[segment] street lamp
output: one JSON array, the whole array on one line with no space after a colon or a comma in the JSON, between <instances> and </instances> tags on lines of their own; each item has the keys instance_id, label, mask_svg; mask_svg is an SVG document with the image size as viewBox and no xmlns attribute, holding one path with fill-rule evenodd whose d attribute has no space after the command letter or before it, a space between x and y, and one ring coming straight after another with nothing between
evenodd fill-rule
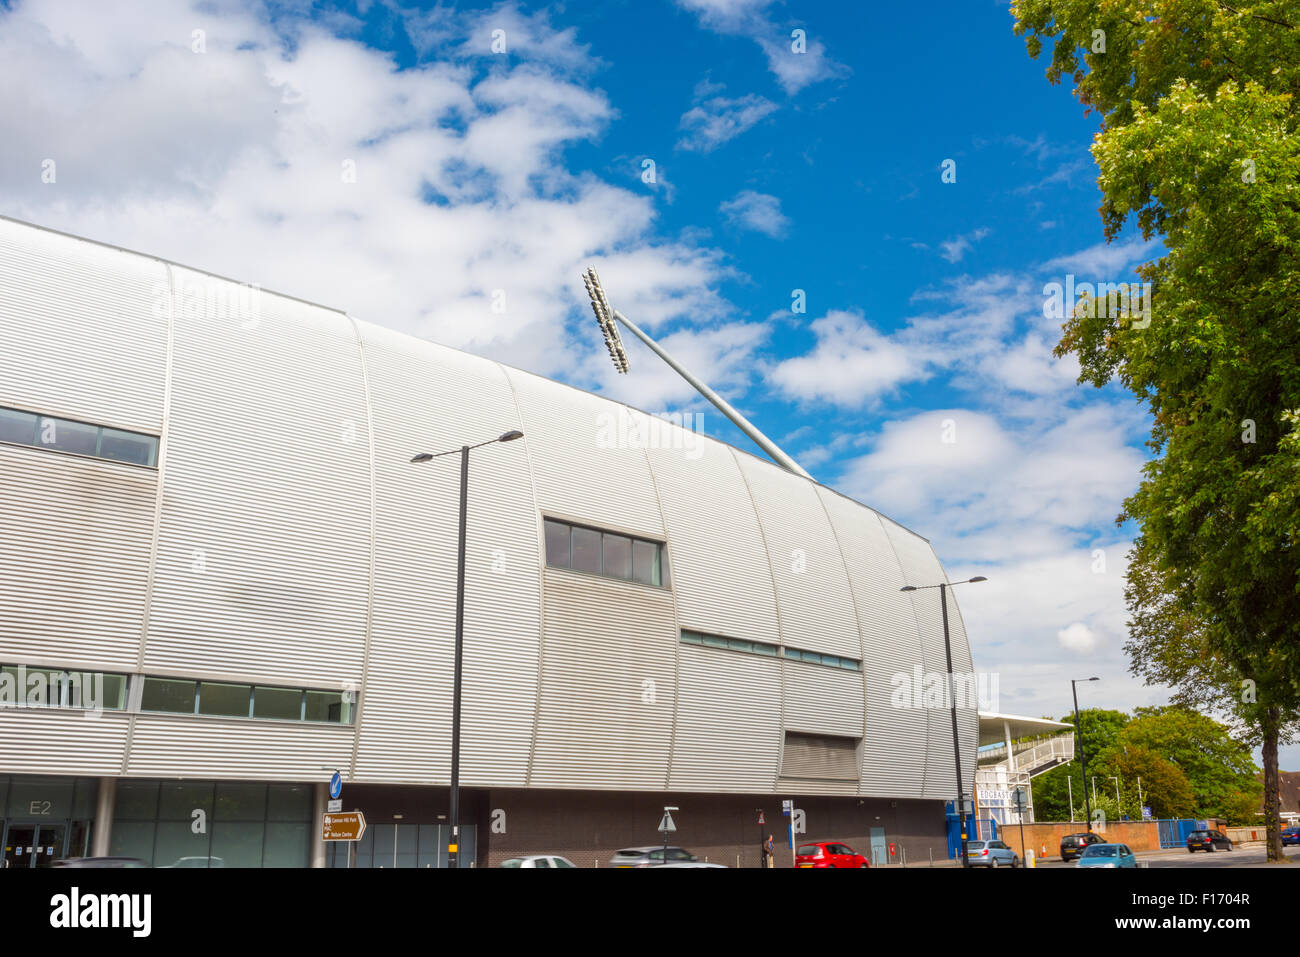
<instances>
[{"instance_id":1,"label":"street lamp","mask_svg":"<svg viewBox=\"0 0 1300 957\"><path fill-rule=\"evenodd\" d=\"M906 585L899 589L903 592L911 592L928 588L939 588L941 593L942 621L947 660L948 686L951 704L951 716L957 786L957 796L956 807L960 828L962 860L963 868L969 865L965 816L966 804L961 767L958 737L957 713L955 696L952 692L953 678L953 670L948 618L946 593L948 588L957 584L982 582L988 580L983 576L975 576L970 579L954 583L942 582L936 585L918 586Z\"/></svg>"},{"instance_id":2,"label":"street lamp","mask_svg":"<svg viewBox=\"0 0 1300 957\"><path fill-rule=\"evenodd\" d=\"M498 442L509 442L521 438L524 434L518 430L511 430L493 439L473 445L438 453L418 453L410 459L411 463L423 463L439 457L459 453L461 457L460 477L459 530L456 602L451 768L449 817L451 829L448 858L448 868L457 869L459 865L459 760L465 573L467 514L467 492L469 452L473 449Z\"/></svg>"},{"instance_id":3,"label":"street lamp","mask_svg":"<svg viewBox=\"0 0 1300 957\"><path fill-rule=\"evenodd\" d=\"M1081 766L1082 777L1084 788L1085 812L1087 832L1091 833L1091 811L1088 796L1088 782L1086 770L1086 754L1083 744L1077 696L1077 683L1081 681L1099 681L1100 679L1094 676L1087 679L1071 679L1074 706L1076 733Z\"/></svg>"}]
</instances>

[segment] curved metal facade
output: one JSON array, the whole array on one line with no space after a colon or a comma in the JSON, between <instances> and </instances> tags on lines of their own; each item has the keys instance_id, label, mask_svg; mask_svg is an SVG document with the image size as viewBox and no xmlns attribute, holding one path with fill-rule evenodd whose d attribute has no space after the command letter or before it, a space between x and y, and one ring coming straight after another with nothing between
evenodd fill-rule
<instances>
[{"instance_id":1,"label":"curved metal facade","mask_svg":"<svg viewBox=\"0 0 1300 957\"><path fill-rule=\"evenodd\" d=\"M460 447L518 427L526 438L471 455L462 782L474 786L769 793L796 784L800 793L948 799L955 790L948 711L890 707L893 674L945 670L937 590L900 594L901 585L937 583L945 574L927 541L840 494L707 437L683 448L606 447L611 416L647 417L592 394L306 304L152 258L0 219L0 405L160 435L157 470L0 444L0 661L361 691L355 724L337 727L163 714L0 712L0 771L306 780L331 765L354 781L440 783L448 781L459 459L409 464L412 452ZM666 542L671 587L658 588L545 566L543 515ZM785 731L861 738L859 781L785 780L779 772ZM861 659L860 672L681 643L682 628ZM955 669L971 671L970 647L954 600L950 613ZM960 710L964 774L973 778L977 713Z\"/></svg>"}]
</instances>

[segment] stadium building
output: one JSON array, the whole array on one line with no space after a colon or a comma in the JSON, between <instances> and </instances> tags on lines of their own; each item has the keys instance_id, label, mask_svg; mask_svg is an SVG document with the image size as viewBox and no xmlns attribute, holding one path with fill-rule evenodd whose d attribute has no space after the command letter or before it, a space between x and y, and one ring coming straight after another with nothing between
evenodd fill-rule
<instances>
[{"instance_id":1,"label":"stadium building","mask_svg":"<svg viewBox=\"0 0 1300 957\"><path fill-rule=\"evenodd\" d=\"M412 465L412 454L456 449L520 429L524 438L475 450L470 457L462 757L463 852L480 867L526 853L553 852L603 867L619 846L659 844L662 807L676 805L674 843L725 864L755 865L763 832L775 833L779 863L789 864L780 802L793 799L808 840L843 840L863 853L948 856L947 803L957 791L949 710L898 704L894 676L946 672L938 590L899 591L946 580L928 540L834 490L721 442L575 388L172 262L0 219L0 824L9 866L40 866L60 856L123 854L161 865L346 866L348 846L319 840L330 774L342 774L344 809L364 811L368 824L354 866L438 866L446 857L459 482L457 456ZM976 767L977 712L959 708L962 767L969 791ZM955 670L973 670L960 612L949 598Z\"/></svg>"}]
</instances>

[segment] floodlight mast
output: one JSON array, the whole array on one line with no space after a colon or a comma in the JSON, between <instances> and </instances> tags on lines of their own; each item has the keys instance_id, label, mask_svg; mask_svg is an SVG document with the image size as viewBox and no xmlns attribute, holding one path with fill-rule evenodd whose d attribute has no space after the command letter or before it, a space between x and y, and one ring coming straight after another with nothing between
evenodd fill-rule
<instances>
[{"instance_id":1,"label":"floodlight mast","mask_svg":"<svg viewBox=\"0 0 1300 957\"><path fill-rule=\"evenodd\" d=\"M583 278L596 316L617 371L622 374L628 372L628 363L615 320L629 330L702 395L778 464L787 470L811 480L812 476L802 468L742 415L704 383L687 370L642 330L609 304L594 268L589 267Z\"/></svg>"}]
</instances>

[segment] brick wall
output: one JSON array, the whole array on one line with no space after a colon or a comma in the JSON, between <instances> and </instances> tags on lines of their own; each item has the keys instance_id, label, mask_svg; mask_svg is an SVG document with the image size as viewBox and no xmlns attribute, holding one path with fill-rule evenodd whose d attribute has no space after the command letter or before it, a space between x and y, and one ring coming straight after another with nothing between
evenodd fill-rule
<instances>
[{"instance_id":1,"label":"brick wall","mask_svg":"<svg viewBox=\"0 0 1300 957\"><path fill-rule=\"evenodd\" d=\"M1157 822L1151 821L1108 822L1104 830L1094 824L1093 830L1109 842L1127 844L1133 851L1160 850ZM1045 844L1048 858L1060 858L1060 841L1066 835L1085 832L1088 828L1081 822L1064 822L1060 823L1037 823L1024 825L1024 843L1027 850L1032 848L1036 857L1041 857L1041 850ZM1017 824L999 828L999 837L1019 855L1021 846L1020 828Z\"/></svg>"}]
</instances>

